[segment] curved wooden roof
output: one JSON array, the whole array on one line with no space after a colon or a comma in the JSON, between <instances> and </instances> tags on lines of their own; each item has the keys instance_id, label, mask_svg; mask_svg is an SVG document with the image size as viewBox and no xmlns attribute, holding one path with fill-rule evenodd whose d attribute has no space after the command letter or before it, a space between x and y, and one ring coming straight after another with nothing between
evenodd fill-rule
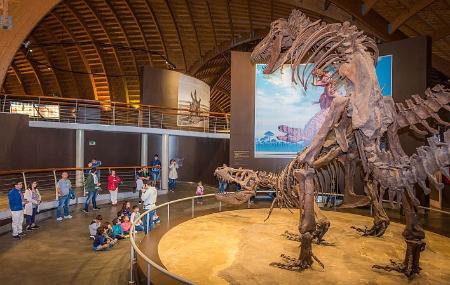
<instances>
[{"instance_id":1,"label":"curved wooden roof","mask_svg":"<svg viewBox=\"0 0 450 285\"><path fill-rule=\"evenodd\" d=\"M211 86L211 111L230 112L230 50L250 50L266 32L271 22L275 19L288 16L293 8L299 8L313 18L320 18L330 21L350 20L381 40L386 41L420 35L429 35L433 42L433 65L448 76L450 72L450 22L450 1L442 0L305 0L301 1L293 0L66 0L59 3L34 29L27 39L31 42L28 49L22 48L15 55L2 88L4 93L55 96L140 103L140 83L142 66L149 65L160 68L172 68L199 78Z\"/></svg>"}]
</instances>

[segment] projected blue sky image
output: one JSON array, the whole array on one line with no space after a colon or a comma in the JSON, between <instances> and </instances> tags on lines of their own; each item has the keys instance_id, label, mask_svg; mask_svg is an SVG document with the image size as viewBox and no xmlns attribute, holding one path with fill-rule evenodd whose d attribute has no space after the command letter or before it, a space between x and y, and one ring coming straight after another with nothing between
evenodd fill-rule
<instances>
[{"instance_id":1,"label":"projected blue sky image","mask_svg":"<svg viewBox=\"0 0 450 285\"><path fill-rule=\"evenodd\" d=\"M321 114L324 112L317 103L324 90L324 86L314 86L312 76L307 83L307 90L305 91L301 84L296 84L292 83L292 73L289 65L284 66L283 71L278 70L274 73L270 75L263 75L264 64L256 64L255 127L255 157L291 157L308 145L310 141L284 142L276 137L284 134L279 129L279 125L284 125L294 128L299 128L303 130L309 121L316 121L320 122L325 117ZM392 56L384 56L379 58L379 62L377 66L377 76L384 96L392 96L392 72L391 68L392 64ZM339 95L345 95L345 91L343 87L338 90ZM304 65L299 68L301 73L305 67ZM312 68L312 65L308 65L308 69ZM317 113L321 113L320 117Z\"/></svg>"}]
</instances>

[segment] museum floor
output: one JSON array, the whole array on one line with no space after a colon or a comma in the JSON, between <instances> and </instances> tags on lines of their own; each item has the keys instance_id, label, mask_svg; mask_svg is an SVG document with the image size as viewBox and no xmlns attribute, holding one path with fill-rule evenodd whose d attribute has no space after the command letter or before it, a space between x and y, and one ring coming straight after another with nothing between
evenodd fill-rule
<instances>
[{"instance_id":1,"label":"museum floor","mask_svg":"<svg viewBox=\"0 0 450 285\"><path fill-rule=\"evenodd\" d=\"M102 214L105 220L111 220L115 215L118 209L107 205L101 205L101 211L86 215L81 213L78 208L72 208L73 219L58 224L53 218L41 222L41 229L30 233L21 241L12 240L9 234L0 235L0 265L2 276L1 285L16 284L26 285L31 284L127 284L129 273L128 269L130 245L128 241L121 241L118 246L107 252L96 253L91 250L91 242L87 236L87 226L95 213ZM140 245L145 251L153 253L152 259L159 262L167 263L167 252L158 256L158 247L170 244L170 238L181 239L174 234L178 225L186 227L183 223L189 220L194 223L197 219L191 220L190 200L179 204L174 204L170 212L170 225L164 222L167 218L167 213L163 210L158 212L163 222L148 237L144 238ZM420 218L426 229L450 237L450 217L436 213L430 213L426 219ZM194 195L194 186L190 184L180 184L177 192L158 197L158 203ZM196 207L195 216L204 220L209 220L207 215L217 213L217 202L211 199L205 201L204 205ZM296 249L295 243L285 240L277 233L270 233L271 239L266 242L249 233L247 243L252 243L252 238L259 241L264 245L271 244L276 240L283 242L289 242L291 249ZM152 279L154 284L177 284L152 269ZM236 212L226 211L237 209L223 205L222 213L229 216L222 219L223 222L233 222L233 216ZM189 256L181 259L171 253L172 260L180 260L186 264L192 264L198 256ZM231 233L225 232L221 236L224 246L233 241ZM219 243L210 243L212 236L206 236L201 240L204 245L213 245ZM258 201L252 208L268 207L268 203ZM367 209L357 209L349 212L368 215ZM396 258L384 250L384 258L386 262L392 257ZM326 266L330 266L325 253L320 254ZM205 272L219 271L219 269L212 270L212 264L205 268ZM394 221L400 216L395 212L389 211ZM185 235L183 239L185 243L196 240ZM273 251L279 254L284 252L278 247ZM333 248L323 248L324 252L333 251ZM170 231L168 236L163 236L166 232L173 228L174 232ZM349 260L353 257L349 254L345 260ZM258 226L249 220L248 224ZM206 189L210 194L214 189ZM295 223L291 229L295 232ZM138 263L144 268L141 262L138 258ZM262 214L267 210L261 208ZM172 269L169 261L168 268ZM246 209L245 205L239 209ZM249 265L254 262L249 260ZM402 239L398 242L403 244Z\"/></svg>"}]
</instances>

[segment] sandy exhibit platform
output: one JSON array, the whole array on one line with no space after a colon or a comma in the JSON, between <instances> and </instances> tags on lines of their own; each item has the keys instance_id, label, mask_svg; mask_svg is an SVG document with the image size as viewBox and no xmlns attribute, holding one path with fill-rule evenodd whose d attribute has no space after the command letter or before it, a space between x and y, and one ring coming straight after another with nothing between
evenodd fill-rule
<instances>
[{"instance_id":1,"label":"sandy exhibit platform","mask_svg":"<svg viewBox=\"0 0 450 285\"><path fill-rule=\"evenodd\" d=\"M325 238L328 242L335 243L335 246L313 245L314 254L326 265L323 270L316 261L312 269L301 272L292 272L270 266L270 262L279 262L283 253L297 258L299 251L299 243L285 239L282 235L286 230L297 233L298 211L291 213L286 210L275 210L269 220L264 222L268 209L251 209L216 213L192 219L173 228L162 237L158 247L158 252L161 260L168 270L199 284L384 284L450 284L450 239L431 232L426 232L426 248L422 255L421 262L422 274L411 281L398 272L388 272L372 269L372 264L388 264L390 259L403 260L405 249L405 243L401 234L405 226L393 222L382 238L362 237L349 226L356 225L361 227L372 224L372 218L363 216L329 211L325 213L331 222L331 226Z\"/></svg>"}]
</instances>

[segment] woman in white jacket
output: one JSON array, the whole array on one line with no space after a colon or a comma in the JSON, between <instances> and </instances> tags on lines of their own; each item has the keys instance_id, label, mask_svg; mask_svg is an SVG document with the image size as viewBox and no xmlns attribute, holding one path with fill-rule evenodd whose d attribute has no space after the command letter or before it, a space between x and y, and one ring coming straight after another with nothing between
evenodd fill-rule
<instances>
[{"instance_id":1,"label":"woman in white jacket","mask_svg":"<svg viewBox=\"0 0 450 285\"><path fill-rule=\"evenodd\" d=\"M150 184L151 185L145 184L142 190L142 194L141 198L143 202L144 207L144 211L149 210L151 210L148 215L143 216L144 232L146 234L152 230L154 222L153 223L153 218L155 214L155 210L154 209L156 206L157 194L157 190L155 186L155 181L151 181Z\"/></svg>"},{"instance_id":2,"label":"woman in white jacket","mask_svg":"<svg viewBox=\"0 0 450 285\"><path fill-rule=\"evenodd\" d=\"M169 167L169 191L174 192L174 191L176 187L176 181L178 178L178 174L177 169L179 168L177 163L175 159L171 159Z\"/></svg>"},{"instance_id":3,"label":"woman in white jacket","mask_svg":"<svg viewBox=\"0 0 450 285\"><path fill-rule=\"evenodd\" d=\"M31 184L31 188L27 189L24 194L25 203L24 214L26 217L26 226L27 224L26 230L30 231L39 228L39 226L35 224L35 217L38 211L38 207L41 202L41 196L37 187L38 183L36 181Z\"/></svg>"}]
</instances>

